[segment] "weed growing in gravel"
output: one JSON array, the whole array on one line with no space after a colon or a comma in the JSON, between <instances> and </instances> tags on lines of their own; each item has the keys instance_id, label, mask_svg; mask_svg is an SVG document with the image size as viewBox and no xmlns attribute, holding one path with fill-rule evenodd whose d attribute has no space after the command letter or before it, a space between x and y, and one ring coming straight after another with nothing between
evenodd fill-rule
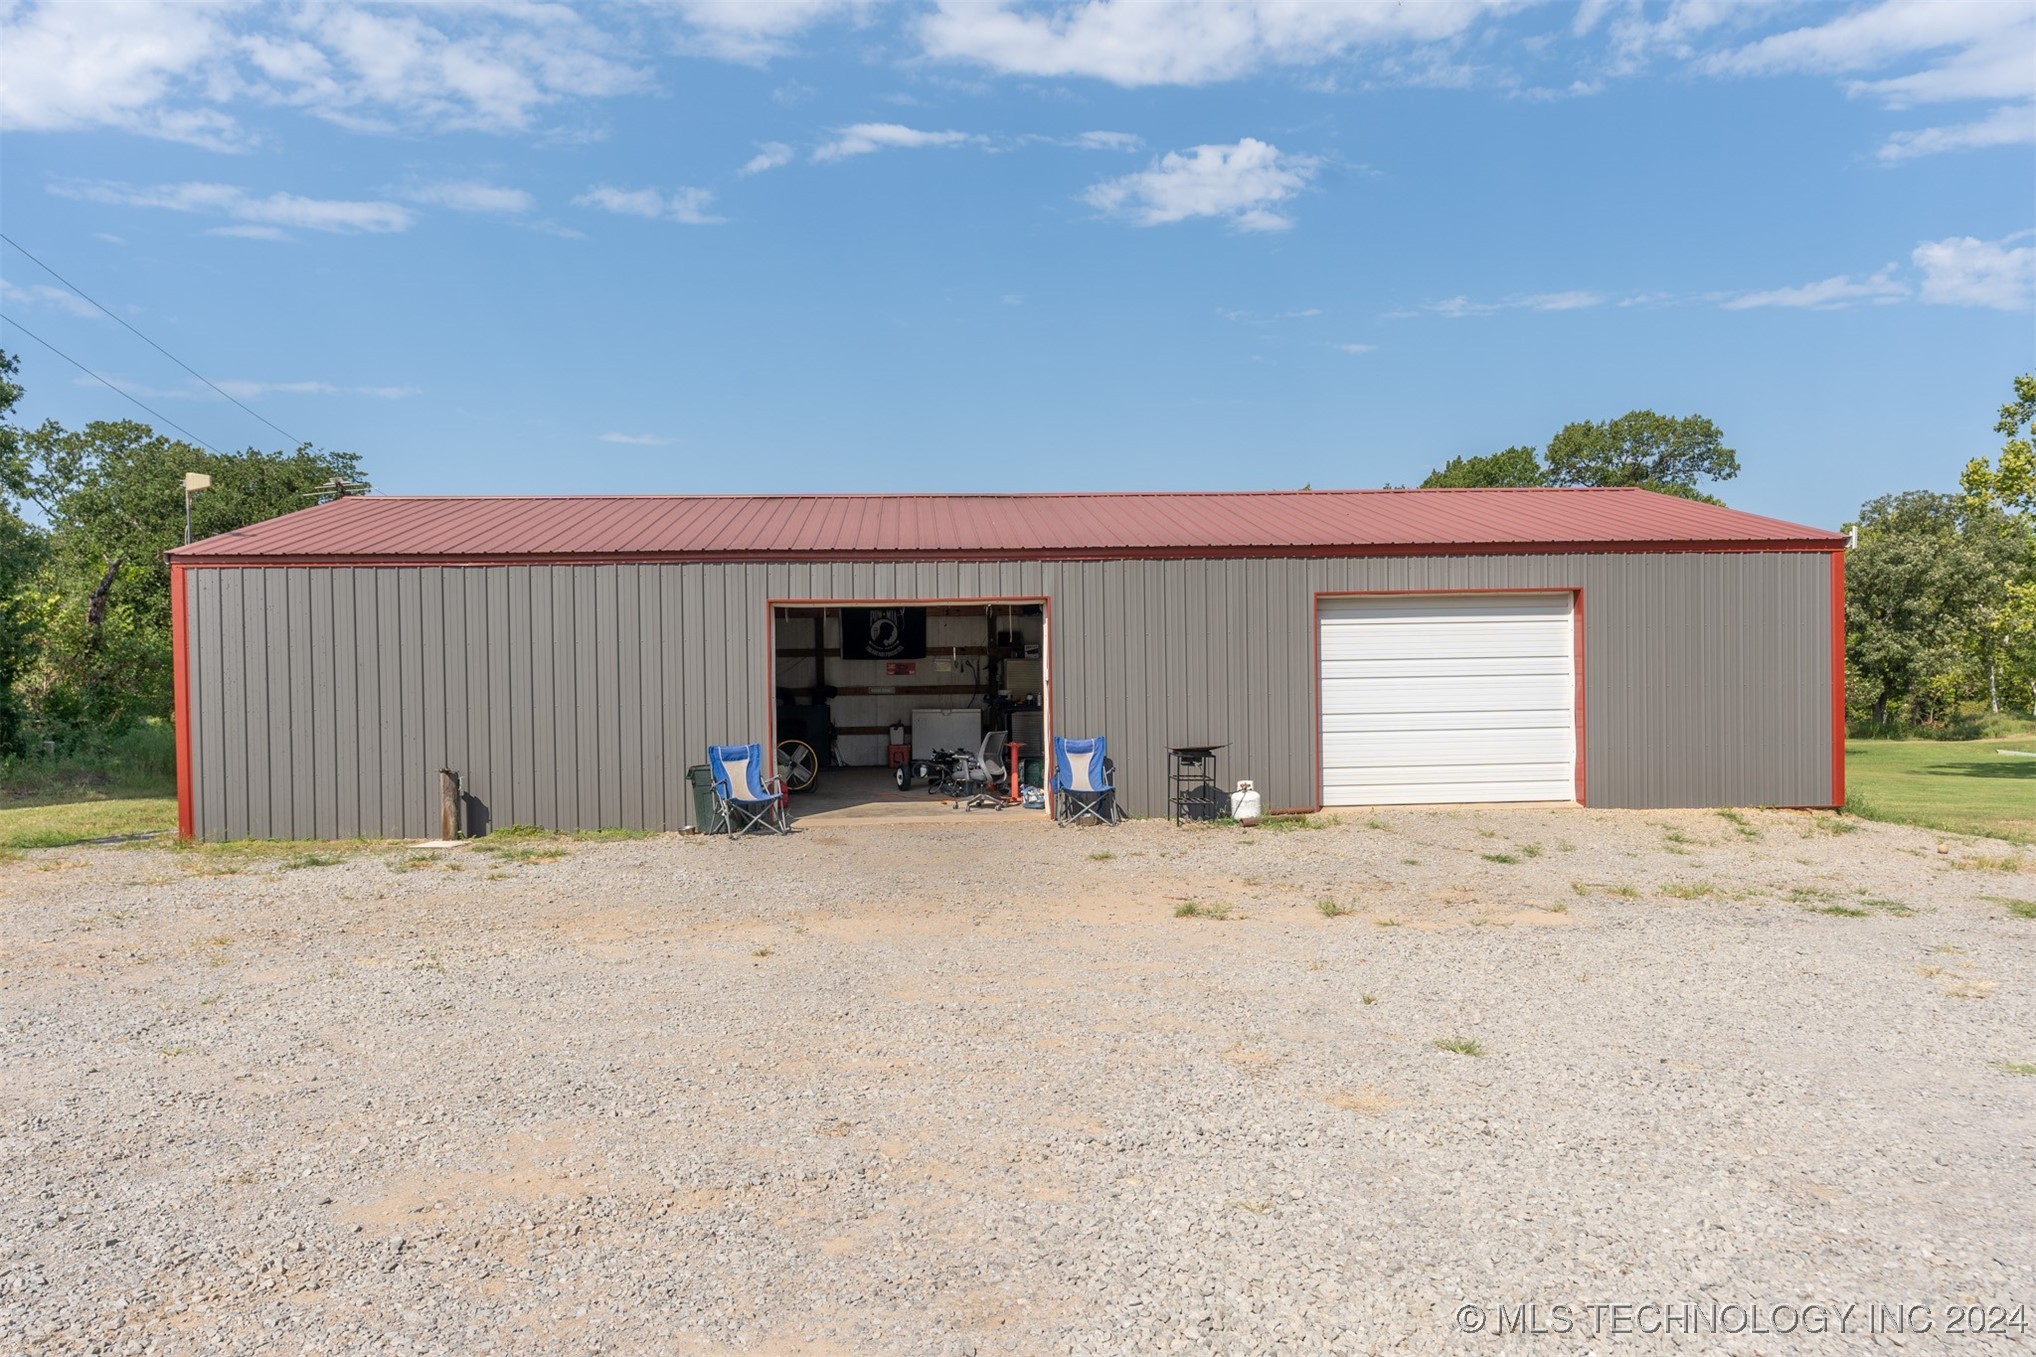
<instances>
[{"instance_id":1,"label":"weed growing in gravel","mask_svg":"<svg viewBox=\"0 0 2036 1357\"><path fill-rule=\"evenodd\" d=\"M1945 992L1950 998L1978 1000L1990 997L1995 987L1995 982L1987 980L1968 980L1949 986Z\"/></svg>"},{"instance_id":2,"label":"weed growing in gravel","mask_svg":"<svg viewBox=\"0 0 2036 1357\"><path fill-rule=\"evenodd\" d=\"M1376 819L1367 820L1366 828L1381 832L1392 832L1392 827L1389 823Z\"/></svg>"},{"instance_id":3,"label":"weed growing in gravel","mask_svg":"<svg viewBox=\"0 0 2036 1357\"><path fill-rule=\"evenodd\" d=\"M1641 892L1637 887L1627 884L1615 884L1605 887L1606 894L1623 898L1640 898Z\"/></svg>"},{"instance_id":4,"label":"weed growing in gravel","mask_svg":"<svg viewBox=\"0 0 2036 1357\"><path fill-rule=\"evenodd\" d=\"M442 960L436 952L430 952L420 959L412 963L412 970L436 972L442 974L446 972L447 968Z\"/></svg>"},{"instance_id":5,"label":"weed growing in gravel","mask_svg":"<svg viewBox=\"0 0 2036 1357\"><path fill-rule=\"evenodd\" d=\"M1531 843L1520 847L1520 854L1526 858L1533 859L1542 856L1544 850L1539 843Z\"/></svg>"},{"instance_id":6,"label":"weed growing in gravel","mask_svg":"<svg viewBox=\"0 0 2036 1357\"><path fill-rule=\"evenodd\" d=\"M1289 832L1325 829L1341 823L1339 817L1332 815L1276 815L1262 818L1258 827L1275 832Z\"/></svg>"},{"instance_id":7,"label":"weed growing in gravel","mask_svg":"<svg viewBox=\"0 0 2036 1357\"><path fill-rule=\"evenodd\" d=\"M555 860L570 856L567 849L555 845L526 848L520 847L483 850L502 861L516 863L531 863Z\"/></svg>"},{"instance_id":8,"label":"weed growing in gravel","mask_svg":"<svg viewBox=\"0 0 2036 1357\"><path fill-rule=\"evenodd\" d=\"M1479 855L1486 861L1501 864L1516 864L1521 860L1519 856L1507 853L1486 853Z\"/></svg>"},{"instance_id":9,"label":"weed growing in gravel","mask_svg":"<svg viewBox=\"0 0 2036 1357\"><path fill-rule=\"evenodd\" d=\"M638 828L618 828L573 831L568 837L576 841L599 842L632 840L653 837L657 831Z\"/></svg>"},{"instance_id":10,"label":"weed growing in gravel","mask_svg":"<svg viewBox=\"0 0 2036 1357\"><path fill-rule=\"evenodd\" d=\"M1497 832L1493 830L1480 828L1476 831L1480 837L1487 838L1498 838Z\"/></svg>"},{"instance_id":11,"label":"weed growing in gravel","mask_svg":"<svg viewBox=\"0 0 2036 1357\"><path fill-rule=\"evenodd\" d=\"M2006 872L2017 872L2027 870L2036 870L2036 859L2029 859L2018 855L1998 856L1976 855L1952 860L1949 864L1953 869Z\"/></svg>"},{"instance_id":12,"label":"weed growing in gravel","mask_svg":"<svg viewBox=\"0 0 2036 1357\"><path fill-rule=\"evenodd\" d=\"M286 859L279 864L280 870L297 870L337 865L344 860L338 856L313 853L303 853Z\"/></svg>"},{"instance_id":13,"label":"weed growing in gravel","mask_svg":"<svg viewBox=\"0 0 2036 1357\"><path fill-rule=\"evenodd\" d=\"M1385 917L1373 921L1376 927L1383 928L1397 928L1402 926L1402 921L1394 917Z\"/></svg>"},{"instance_id":14,"label":"weed growing in gravel","mask_svg":"<svg viewBox=\"0 0 2036 1357\"><path fill-rule=\"evenodd\" d=\"M1900 917L1911 917L1917 912L1914 908L1903 902L1881 897L1863 897L1859 902L1863 907L1888 913Z\"/></svg>"},{"instance_id":15,"label":"weed growing in gravel","mask_svg":"<svg viewBox=\"0 0 2036 1357\"><path fill-rule=\"evenodd\" d=\"M1479 1039L1463 1037L1449 1037L1435 1040L1434 1046L1440 1051L1472 1057L1481 1057L1487 1053Z\"/></svg>"},{"instance_id":16,"label":"weed growing in gravel","mask_svg":"<svg viewBox=\"0 0 2036 1357\"><path fill-rule=\"evenodd\" d=\"M1093 852L1088 855L1089 861L1101 862L1114 860L1115 854L1106 850L1105 851Z\"/></svg>"},{"instance_id":17,"label":"weed growing in gravel","mask_svg":"<svg viewBox=\"0 0 2036 1357\"><path fill-rule=\"evenodd\" d=\"M1576 851L1576 845L1565 839L1559 839L1557 842L1558 851L1567 853Z\"/></svg>"},{"instance_id":18,"label":"weed growing in gravel","mask_svg":"<svg viewBox=\"0 0 2036 1357\"><path fill-rule=\"evenodd\" d=\"M1360 995L1361 1003L1365 1006L1373 1006L1376 1002L1376 995L1370 992L1365 992Z\"/></svg>"},{"instance_id":19,"label":"weed growing in gravel","mask_svg":"<svg viewBox=\"0 0 2036 1357\"><path fill-rule=\"evenodd\" d=\"M1547 906L1548 912L1561 913L1567 913L1570 907L1567 901L1557 901Z\"/></svg>"},{"instance_id":20,"label":"weed growing in gravel","mask_svg":"<svg viewBox=\"0 0 2036 1357\"><path fill-rule=\"evenodd\" d=\"M768 946L763 946L752 950L751 956L758 958L765 958L772 955L774 949Z\"/></svg>"},{"instance_id":21,"label":"weed growing in gravel","mask_svg":"<svg viewBox=\"0 0 2036 1357\"><path fill-rule=\"evenodd\" d=\"M400 873L419 870L437 865L440 860L436 855L425 853L417 853L390 860L388 864L391 870Z\"/></svg>"},{"instance_id":22,"label":"weed growing in gravel","mask_svg":"<svg viewBox=\"0 0 2036 1357\"><path fill-rule=\"evenodd\" d=\"M1840 903L1832 903L1818 906L1803 906L1807 911L1842 917L1862 918L1868 916L1869 911Z\"/></svg>"},{"instance_id":23,"label":"weed growing in gravel","mask_svg":"<svg viewBox=\"0 0 2036 1357\"><path fill-rule=\"evenodd\" d=\"M1316 909L1326 918L1335 918L1347 915L1353 912L1350 908L1339 903L1331 897L1322 897L1316 901Z\"/></svg>"},{"instance_id":24,"label":"weed growing in gravel","mask_svg":"<svg viewBox=\"0 0 2036 1357\"><path fill-rule=\"evenodd\" d=\"M159 1048L159 1054L165 1057L176 1057L195 1053L197 1047L180 1045L178 1046L168 1046Z\"/></svg>"},{"instance_id":25,"label":"weed growing in gravel","mask_svg":"<svg viewBox=\"0 0 2036 1357\"><path fill-rule=\"evenodd\" d=\"M513 824L491 830L487 837L493 839L535 838L549 837L550 832L538 826L529 824Z\"/></svg>"},{"instance_id":26,"label":"weed growing in gravel","mask_svg":"<svg viewBox=\"0 0 2036 1357\"><path fill-rule=\"evenodd\" d=\"M1758 828L1741 812L1728 808L1720 808L1715 812L1719 817L1730 823L1741 837L1750 840L1757 840L1760 836Z\"/></svg>"},{"instance_id":27,"label":"weed growing in gravel","mask_svg":"<svg viewBox=\"0 0 2036 1357\"><path fill-rule=\"evenodd\" d=\"M2012 1075L2026 1077L2036 1077L2036 1063L2018 1062L2004 1060L1995 1062L1996 1067L2006 1073Z\"/></svg>"},{"instance_id":28,"label":"weed growing in gravel","mask_svg":"<svg viewBox=\"0 0 2036 1357\"><path fill-rule=\"evenodd\" d=\"M1188 918L1202 918L1214 920L1224 920L1230 917L1229 907L1221 904L1210 904L1194 901L1188 901L1178 905L1174 912L1175 917Z\"/></svg>"},{"instance_id":29,"label":"weed growing in gravel","mask_svg":"<svg viewBox=\"0 0 2036 1357\"><path fill-rule=\"evenodd\" d=\"M1586 897L1590 895L1594 888L1590 882L1574 881L1569 884L1572 891L1576 895Z\"/></svg>"},{"instance_id":30,"label":"weed growing in gravel","mask_svg":"<svg viewBox=\"0 0 2036 1357\"><path fill-rule=\"evenodd\" d=\"M1704 882L1684 883L1673 882L1662 885L1659 889L1660 894L1680 899L1696 899L1712 896L1719 893L1716 887Z\"/></svg>"},{"instance_id":31,"label":"weed growing in gravel","mask_svg":"<svg viewBox=\"0 0 2036 1357\"><path fill-rule=\"evenodd\" d=\"M1413 858L1402 858L1400 864L1410 866L1420 866L1420 860Z\"/></svg>"},{"instance_id":32,"label":"weed growing in gravel","mask_svg":"<svg viewBox=\"0 0 2036 1357\"><path fill-rule=\"evenodd\" d=\"M1817 832L1822 832L1837 835L1853 834L1859 829L1857 824L1836 814L1819 814L1811 816L1804 834L1805 838Z\"/></svg>"},{"instance_id":33,"label":"weed growing in gravel","mask_svg":"<svg viewBox=\"0 0 2036 1357\"><path fill-rule=\"evenodd\" d=\"M2006 909L2009 916L2027 920L2036 920L2036 901L2030 901L2009 897L1993 895L1983 895L1982 899L1992 903L2000 904Z\"/></svg>"}]
</instances>

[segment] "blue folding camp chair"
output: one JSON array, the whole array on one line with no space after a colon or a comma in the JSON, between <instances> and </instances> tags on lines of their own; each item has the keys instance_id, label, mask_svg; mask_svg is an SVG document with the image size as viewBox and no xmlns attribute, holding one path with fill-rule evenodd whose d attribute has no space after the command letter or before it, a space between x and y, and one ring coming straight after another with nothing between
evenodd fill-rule
<instances>
[{"instance_id":1,"label":"blue folding camp chair","mask_svg":"<svg viewBox=\"0 0 2036 1357\"><path fill-rule=\"evenodd\" d=\"M1118 817L1113 781L1114 765L1106 757L1106 738L1078 739L1055 737L1054 742L1054 772L1053 777L1055 817L1059 824L1071 824L1086 818L1100 824L1116 824Z\"/></svg>"},{"instance_id":2,"label":"blue folding camp chair","mask_svg":"<svg viewBox=\"0 0 2036 1357\"><path fill-rule=\"evenodd\" d=\"M707 833L726 832L732 839L757 828L780 834L789 833L789 819L785 806L785 789L781 778L764 776L764 752L760 743L743 746L711 746L708 752L714 788L715 806L713 822L704 828Z\"/></svg>"}]
</instances>

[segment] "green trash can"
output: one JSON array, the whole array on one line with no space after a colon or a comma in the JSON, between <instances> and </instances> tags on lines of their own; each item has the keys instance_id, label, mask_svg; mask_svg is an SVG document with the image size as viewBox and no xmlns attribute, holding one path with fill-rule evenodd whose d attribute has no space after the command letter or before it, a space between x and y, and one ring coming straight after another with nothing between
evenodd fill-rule
<instances>
[{"instance_id":1,"label":"green trash can","mask_svg":"<svg viewBox=\"0 0 2036 1357\"><path fill-rule=\"evenodd\" d=\"M1043 787L1045 761L1043 756L1022 755L1020 759L1020 785Z\"/></svg>"},{"instance_id":2,"label":"green trash can","mask_svg":"<svg viewBox=\"0 0 2036 1357\"><path fill-rule=\"evenodd\" d=\"M687 779L692 791L694 815L694 828L701 833L708 833L713 822L715 810L714 786L711 770L708 766L693 766L687 770Z\"/></svg>"}]
</instances>

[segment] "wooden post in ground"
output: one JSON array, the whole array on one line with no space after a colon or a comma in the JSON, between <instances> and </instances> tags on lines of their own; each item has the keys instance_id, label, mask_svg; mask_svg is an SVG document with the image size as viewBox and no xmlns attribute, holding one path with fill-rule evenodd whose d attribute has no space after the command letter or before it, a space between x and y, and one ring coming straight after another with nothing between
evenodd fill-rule
<instances>
[{"instance_id":1,"label":"wooden post in ground","mask_svg":"<svg viewBox=\"0 0 2036 1357\"><path fill-rule=\"evenodd\" d=\"M440 772L440 839L449 841L458 837L460 791L458 773L443 768Z\"/></svg>"}]
</instances>

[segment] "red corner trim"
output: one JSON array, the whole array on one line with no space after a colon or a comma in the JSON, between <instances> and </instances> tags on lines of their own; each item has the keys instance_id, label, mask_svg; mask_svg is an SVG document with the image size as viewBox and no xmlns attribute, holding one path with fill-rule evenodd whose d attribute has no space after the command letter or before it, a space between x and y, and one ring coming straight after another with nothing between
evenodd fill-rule
<instances>
[{"instance_id":1,"label":"red corner trim","mask_svg":"<svg viewBox=\"0 0 2036 1357\"><path fill-rule=\"evenodd\" d=\"M173 564L170 569L173 686L173 729L176 767L175 771L179 838L188 841L194 837L195 807L193 796L192 731L190 713L189 648L185 566Z\"/></svg>"},{"instance_id":2,"label":"red corner trim","mask_svg":"<svg viewBox=\"0 0 2036 1357\"><path fill-rule=\"evenodd\" d=\"M1845 607L1845 550L1839 549L1830 554L1831 682L1831 804L1833 808L1842 808L1846 800L1846 630Z\"/></svg>"}]
</instances>

